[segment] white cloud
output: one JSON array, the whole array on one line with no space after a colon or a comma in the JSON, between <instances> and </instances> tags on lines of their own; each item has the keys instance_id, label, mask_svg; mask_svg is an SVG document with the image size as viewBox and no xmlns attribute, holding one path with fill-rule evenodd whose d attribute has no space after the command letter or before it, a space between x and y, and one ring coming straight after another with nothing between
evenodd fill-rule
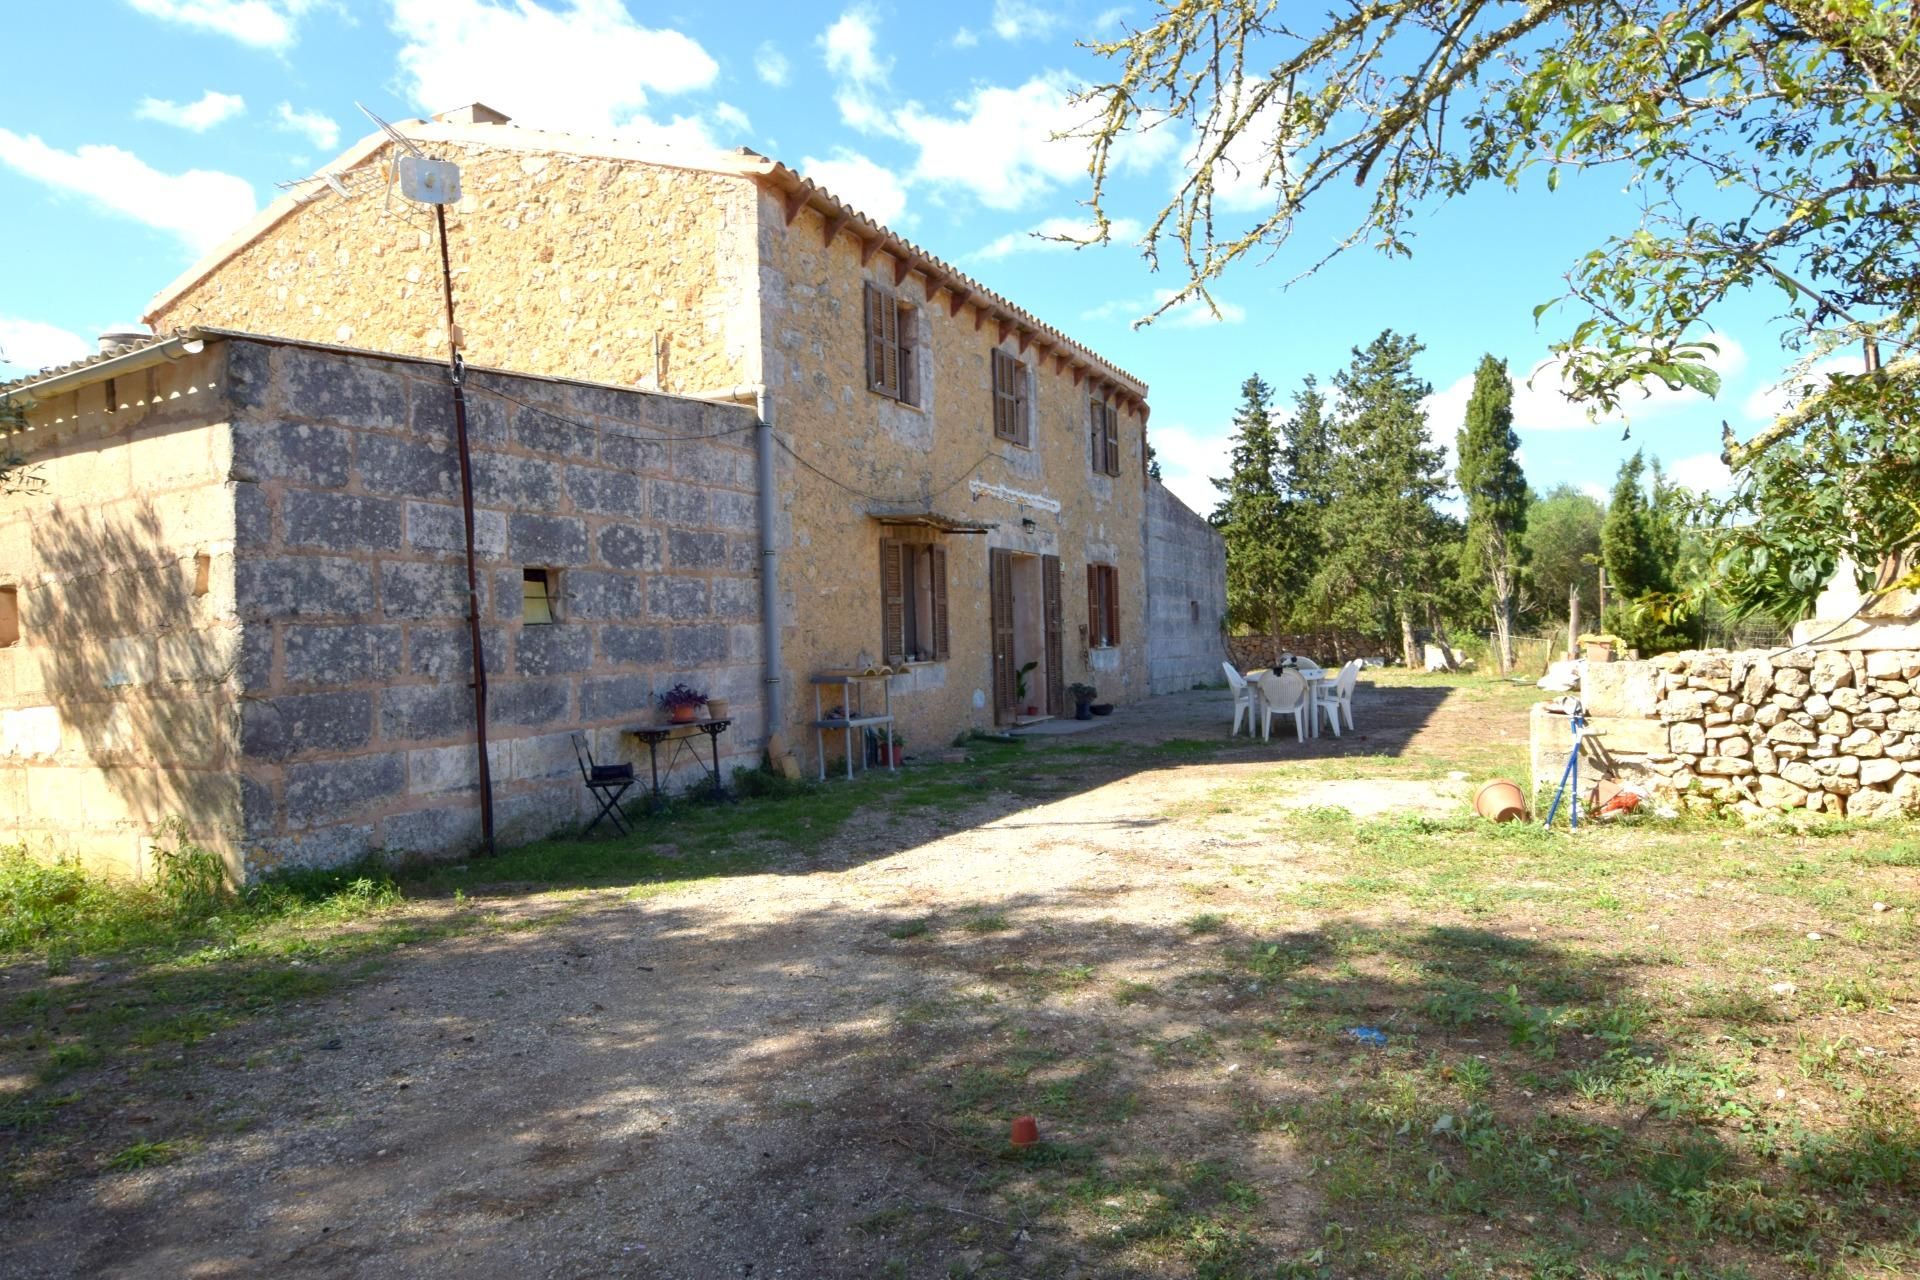
<instances>
[{"instance_id":1,"label":"white cloud","mask_svg":"<svg viewBox=\"0 0 1920 1280\"><path fill-rule=\"evenodd\" d=\"M50 324L0 315L0 370L11 369L28 373L78 360L94 353L95 346L82 337Z\"/></svg>"},{"instance_id":2,"label":"white cloud","mask_svg":"<svg viewBox=\"0 0 1920 1280\"><path fill-rule=\"evenodd\" d=\"M1096 226L1089 220L1066 217L1052 217L1029 229L1002 235L969 256L976 259L995 260L1021 253L1064 250L1077 247L1060 236L1083 241L1095 234ZM1136 239L1143 231L1142 223L1130 218L1120 218L1109 221L1108 231L1111 241L1124 243Z\"/></svg>"},{"instance_id":3,"label":"white cloud","mask_svg":"<svg viewBox=\"0 0 1920 1280\"><path fill-rule=\"evenodd\" d=\"M197 100L190 103L181 103L149 97L142 99L135 111L136 118L151 120L198 133L204 132L245 112L244 98L237 95L208 90Z\"/></svg>"},{"instance_id":4,"label":"white cloud","mask_svg":"<svg viewBox=\"0 0 1920 1280\"><path fill-rule=\"evenodd\" d=\"M1243 306L1215 298L1212 308L1202 299L1195 297L1169 309L1152 322L1155 327L1184 329L1203 328L1219 324L1238 324L1244 321L1247 313ZM1087 320L1107 320L1124 319L1137 326L1144 317L1176 296L1175 290L1156 290L1152 300L1130 299L1114 300L1080 312L1081 318Z\"/></svg>"},{"instance_id":5,"label":"white cloud","mask_svg":"<svg viewBox=\"0 0 1920 1280\"><path fill-rule=\"evenodd\" d=\"M1536 363L1525 376L1514 376L1514 426L1520 430L1557 431L1636 423L1680 408L1697 407L1707 401L1703 394L1690 390L1671 390L1659 383L1637 390L1630 388L1623 393L1624 404L1617 409L1591 418L1585 405L1570 398L1562 361L1555 356ZM1474 380L1470 373L1430 395L1424 403L1436 433L1450 441L1462 423ZM1733 378L1746 366L1746 354L1742 346L1728 335L1716 335L1713 340L1719 349L1705 361L1723 380Z\"/></svg>"},{"instance_id":6,"label":"white cloud","mask_svg":"<svg viewBox=\"0 0 1920 1280\"><path fill-rule=\"evenodd\" d=\"M1047 73L1016 87L984 86L950 105L952 114L942 115L912 102L895 114L889 130L917 148L913 179L963 189L991 208L1016 208L1062 184L1083 180L1090 154L1085 139L1068 135L1087 126L1089 108L1071 104L1077 83L1063 73ZM1115 169L1124 172L1156 167L1169 157L1179 140L1164 129L1132 135L1113 157Z\"/></svg>"},{"instance_id":7,"label":"white cloud","mask_svg":"<svg viewBox=\"0 0 1920 1280\"><path fill-rule=\"evenodd\" d=\"M1102 11L1094 20L1093 29L1103 31L1119 24L1127 12L1126 6L1117 6Z\"/></svg>"},{"instance_id":8,"label":"white cloud","mask_svg":"<svg viewBox=\"0 0 1920 1280\"><path fill-rule=\"evenodd\" d=\"M738 133L750 133L752 128L750 120L745 112L731 104L723 101L715 104L710 113L714 122Z\"/></svg>"},{"instance_id":9,"label":"white cloud","mask_svg":"<svg viewBox=\"0 0 1920 1280\"><path fill-rule=\"evenodd\" d=\"M1841 354L1816 361L1800 373L1783 375L1779 382L1754 390L1744 403L1743 410L1747 417L1757 422L1771 422L1800 400L1808 389L1823 386L1830 374L1860 374L1865 370L1864 358L1858 354Z\"/></svg>"},{"instance_id":10,"label":"white cloud","mask_svg":"<svg viewBox=\"0 0 1920 1280\"><path fill-rule=\"evenodd\" d=\"M755 72L763 82L775 87L783 87L788 81L790 73L790 63L785 53L770 41L764 41L757 47L754 59Z\"/></svg>"},{"instance_id":11,"label":"white cloud","mask_svg":"<svg viewBox=\"0 0 1920 1280\"><path fill-rule=\"evenodd\" d=\"M1665 467L1666 474L1670 479L1691 489L1715 494L1724 493L1732 488L1733 481L1731 473L1719 455L1714 453L1704 453L1678 459Z\"/></svg>"},{"instance_id":12,"label":"white cloud","mask_svg":"<svg viewBox=\"0 0 1920 1280\"><path fill-rule=\"evenodd\" d=\"M230 37L252 47L282 50L294 44L299 18L317 6L318 0L127 0L133 9L147 16Z\"/></svg>"},{"instance_id":13,"label":"white cloud","mask_svg":"<svg viewBox=\"0 0 1920 1280\"><path fill-rule=\"evenodd\" d=\"M1048 35L1059 25L1061 18L1058 13L1026 0L995 0L991 22L994 33L1007 42L1027 38L1042 38Z\"/></svg>"},{"instance_id":14,"label":"white cloud","mask_svg":"<svg viewBox=\"0 0 1920 1280\"><path fill-rule=\"evenodd\" d=\"M802 158L800 169L805 175L869 217L882 223L895 224L906 210L907 194L898 177L891 171L862 154L844 147L834 147L830 158L824 160L809 156Z\"/></svg>"},{"instance_id":15,"label":"white cloud","mask_svg":"<svg viewBox=\"0 0 1920 1280\"><path fill-rule=\"evenodd\" d=\"M97 206L174 235L196 253L211 248L254 214L256 207L254 192L245 179L228 173L195 169L173 176L154 169L132 153L110 145L84 145L71 152L57 150L33 135L22 136L0 127L0 163L52 188L84 197Z\"/></svg>"},{"instance_id":16,"label":"white cloud","mask_svg":"<svg viewBox=\"0 0 1920 1280\"><path fill-rule=\"evenodd\" d=\"M1284 94L1275 94L1245 119L1215 162L1212 177L1214 202L1218 209L1245 212L1275 206L1278 197L1270 173L1275 161L1274 145L1289 105ZM1211 146L1210 136L1204 131L1197 135L1186 166L1176 176L1176 180L1193 166L1201 152Z\"/></svg>"},{"instance_id":17,"label":"white cloud","mask_svg":"<svg viewBox=\"0 0 1920 1280\"><path fill-rule=\"evenodd\" d=\"M955 31L950 42L955 49L970 49L978 46L980 42L980 36L970 28L963 27Z\"/></svg>"},{"instance_id":18,"label":"white cloud","mask_svg":"<svg viewBox=\"0 0 1920 1280\"><path fill-rule=\"evenodd\" d=\"M335 148L339 142L340 127L335 121L323 113L311 110L296 111L289 102L282 101L276 111L277 129L302 135L316 148L325 151Z\"/></svg>"},{"instance_id":19,"label":"white cloud","mask_svg":"<svg viewBox=\"0 0 1920 1280\"><path fill-rule=\"evenodd\" d=\"M650 92L670 94L708 87L719 67L699 43L682 33L637 25L620 0L564 0L561 9L546 8L532 0L393 0L392 28L404 41L397 57L405 92L416 105L431 113L472 102L485 102L530 127L685 142L705 131L699 121L682 116L662 125L642 112Z\"/></svg>"},{"instance_id":20,"label":"white cloud","mask_svg":"<svg viewBox=\"0 0 1920 1280\"><path fill-rule=\"evenodd\" d=\"M1230 468L1230 432L1224 429L1202 431L1182 423L1165 425L1155 422L1149 426L1147 434L1161 468L1163 483L1192 510L1204 516L1217 506L1221 495L1212 483L1212 478L1228 475Z\"/></svg>"},{"instance_id":21,"label":"white cloud","mask_svg":"<svg viewBox=\"0 0 1920 1280\"><path fill-rule=\"evenodd\" d=\"M817 39L829 73L838 80L834 99L844 123L864 131L888 132L888 121L875 95L886 86L892 60L882 60L877 53L873 11L860 5L843 12Z\"/></svg>"}]
</instances>

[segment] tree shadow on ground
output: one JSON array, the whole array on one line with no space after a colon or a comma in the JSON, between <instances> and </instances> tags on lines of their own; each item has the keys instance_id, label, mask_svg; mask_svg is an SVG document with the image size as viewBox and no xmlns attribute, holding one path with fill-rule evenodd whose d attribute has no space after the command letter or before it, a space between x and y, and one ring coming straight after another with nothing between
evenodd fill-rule
<instances>
[{"instance_id":1,"label":"tree shadow on ground","mask_svg":"<svg viewBox=\"0 0 1920 1280\"><path fill-rule=\"evenodd\" d=\"M309 1275L568 1272L664 1275L1041 1275L1425 1275L1485 1261L1540 1274L1624 1274L1646 1241L1670 1274L1795 1275L1841 1246L1893 1245L1906 1237L1919 1173L1866 1125L1830 1134L1822 1156L1764 1161L1733 1139L1736 1087L1662 1032L1633 996L1637 965L1475 922L1338 915L1302 929L1246 932L1214 919L1113 918L1110 894L1091 884L920 914L894 896L861 902L824 883L742 914L713 902L601 897L471 926L431 948L410 948L338 997L172 1051L125 1094L154 1140L183 1143L177 1164L53 1183L16 1199L14 1257L22 1270L109 1276L197 1270ZM1046 1141L1024 1153L1006 1144L1009 1120L1036 1114Z\"/></svg>"}]
</instances>

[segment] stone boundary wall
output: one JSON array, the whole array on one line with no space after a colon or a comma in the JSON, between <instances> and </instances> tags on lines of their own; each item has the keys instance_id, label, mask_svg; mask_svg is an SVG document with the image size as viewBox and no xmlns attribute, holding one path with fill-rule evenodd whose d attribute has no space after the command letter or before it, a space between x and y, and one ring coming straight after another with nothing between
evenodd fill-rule
<instances>
[{"instance_id":1,"label":"stone boundary wall","mask_svg":"<svg viewBox=\"0 0 1920 1280\"><path fill-rule=\"evenodd\" d=\"M1858 819L1920 813L1920 651L1851 651L1799 648L1787 651L1685 652L1635 662L1587 665L1582 694L1599 742L1629 776L1640 777L1696 808L1730 805L1751 816L1794 808ZM1565 761L1565 747L1542 754L1543 719L1537 707L1534 736L1536 788L1543 765L1551 765L1551 787Z\"/></svg>"},{"instance_id":2,"label":"stone boundary wall","mask_svg":"<svg viewBox=\"0 0 1920 1280\"><path fill-rule=\"evenodd\" d=\"M1338 666L1355 657L1377 658L1382 656L1398 658L1398 644L1389 646L1376 637L1370 637L1358 632L1327 630L1299 633L1234 635L1227 637L1226 644L1235 665L1241 670L1270 666L1277 652L1312 657L1323 666Z\"/></svg>"},{"instance_id":3,"label":"stone boundary wall","mask_svg":"<svg viewBox=\"0 0 1920 1280\"><path fill-rule=\"evenodd\" d=\"M237 551L235 598L244 630L240 741L248 876L285 864L339 864L376 850L433 855L470 851L479 831L459 472L447 375L435 364L237 340L227 342ZM468 382L497 835L508 844L568 827L592 812L569 737L585 729L601 762L635 757L646 778L645 750L618 728L658 720L653 695L681 680L731 700L735 726L720 742L727 768L758 759L763 745L752 410L605 387L475 371ZM558 622L522 625L522 570L558 569Z\"/></svg>"},{"instance_id":4,"label":"stone boundary wall","mask_svg":"<svg viewBox=\"0 0 1920 1280\"><path fill-rule=\"evenodd\" d=\"M1224 677L1220 666L1226 655L1221 629L1226 613L1226 554L1223 540L1216 530L1156 479L1148 485L1146 553L1149 693L1156 695L1188 690L1196 684L1215 684Z\"/></svg>"}]
</instances>

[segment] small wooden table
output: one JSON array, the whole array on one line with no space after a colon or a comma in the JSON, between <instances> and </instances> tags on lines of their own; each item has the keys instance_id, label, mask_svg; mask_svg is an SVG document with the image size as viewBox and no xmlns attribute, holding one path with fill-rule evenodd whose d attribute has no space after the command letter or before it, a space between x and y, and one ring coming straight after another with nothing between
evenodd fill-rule
<instances>
[{"instance_id":1,"label":"small wooden table","mask_svg":"<svg viewBox=\"0 0 1920 1280\"><path fill-rule=\"evenodd\" d=\"M846 759L846 775L849 781L854 775L853 754L854 730L859 729L864 746L866 728L887 726L889 745L894 717L891 711L891 674L873 675L835 672L814 675L811 679L815 695L816 717L812 724L815 729L820 781L826 780L826 766L824 742L826 732L839 730L843 735ZM822 687L842 687L841 716L829 717L824 714L821 693ZM877 714L867 712L864 706L864 686L876 680L881 684L883 692L883 710ZM892 753L889 749L886 754L888 772L894 772ZM854 706L847 706L849 689Z\"/></svg>"},{"instance_id":2,"label":"small wooden table","mask_svg":"<svg viewBox=\"0 0 1920 1280\"><path fill-rule=\"evenodd\" d=\"M672 744L666 771L669 778L684 749L711 779L715 798L731 802L734 798L726 787L720 768L717 738L731 726L731 718L719 719L702 719L680 724L663 724L632 727L622 730L646 743L649 751L651 803L656 811L664 799L661 774L657 757L658 746L665 741ZM700 758L696 735L704 735L711 743L711 763Z\"/></svg>"}]
</instances>

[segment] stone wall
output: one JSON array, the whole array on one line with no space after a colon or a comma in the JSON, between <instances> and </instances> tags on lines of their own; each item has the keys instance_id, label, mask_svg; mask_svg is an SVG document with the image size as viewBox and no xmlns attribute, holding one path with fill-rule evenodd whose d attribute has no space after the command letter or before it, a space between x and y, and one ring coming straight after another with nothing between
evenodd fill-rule
<instances>
[{"instance_id":1,"label":"stone wall","mask_svg":"<svg viewBox=\"0 0 1920 1280\"><path fill-rule=\"evenodd\" d=\"M1149 485L1147 500L1148 691L1155 694L1178 692L1200 684L1216 684L1223 678L1221 664L1227 655L1221 634L1226 613L1226 555L1223 539L1205 519L1190 509L1157 480Z\"/></svg>"},{"instance_id":2,"label":"stone wall","mask_svg":"<svg viewBox=\"0 0 1920 1280\"><path fill-rule=\"evenodd\" d=\"M1120 416L1120 475L1093 474L1089 452L1089 385L983 315L977 304L953 308L946 293L930 297L925 277L881 250L868 256L851 231L826 239L827 220L809 208L788 225L777 197L763 193L760 215L766 382L772 422L817 471L783 458L779 482L783 648L788 675L788 728L797 732L813 712L807 675L879 651L881 643L880 539L887 534L874 515L897 504L994 526L984 534L942 536L948 550L950 658L922 664L894 681L894 708L911 744L945 743L960 731L994 724L989 598L989 550L1060 557L1063 580L1063 682L1095 685L1102 700L1123 703L1147 694L1144 417L1131 409ZM904 405L867 390L862 289L871 280L918 309L920 404ZM1031 377L1031 448L996 438L993 431L991 353L997 347L1017 356ZM1104 649L1088 646L1087 564L1112 564L1119 570L1121 643ZM976 495L969 486L976 479L994 488Z\"/></svg>"},{"instance_id":3,"label":"stone wall","mask_svg":"<svg viewBox=\"0 0 1920 1280\"><path fill-rule=\"evenodd\" d=\"M373 850L430 854L471 849L479 828L459 474L445 369L387 358L229 341L238 566L235 596L245 633L241 739L249 874L288 862L337 864ZM757 759L762 744L752 414L748 409L574 383L475 371L468 393L498 837L509 844L564 828L590 812L568 735L587 730L599 760L645 759L619 728L657 720L653 695L680 680L731 700L736 727L720 741L729 766ZM528 566L558 570L558 622L522 625L522 574Z\"/></svg>"},{"instance_id":4,"label":"stone wall","mask_svg":"<svg viewBox=\"0 0 1920 1280\"><path fill-rule=\"evenodd\" d=\"M460 163L464 198L448 210L448 238L458 320L470 362L552 376L680 392L725 388L753 380L758 361L752 249L756 188L749 179L527 147L522 130L503 125L482 129L497 145L435 141L436 125L414 129L424 152ZM164 295L145 317L157 332L198 324L438 359L447 348L440 257L430 214L376 183L343 200L325 188L260 238L173 296ZM383 151L355 179L371 175L391 158Z\"/></svg>"},{"instance_id":5,"label":"stone wall","mask_svg":"<svg viewBox=\"0 0 1920 1280\"><path fill-rule=\"evenodd\" d=\"M1596 743L1621 764L1622 775L1639 778L1697 808L1729 805L1746 814L1798 809L1857 818L1873 818L1920 812L1920 652L1817 649L1677 653L1639 662L1588 664L1581 697L1593 718ZM1563 718L1557 731L1536 708L1535 785L1556 783L1565 759Z\"/></svg>"},{"instance_id":6,"label":"stone wall","mask_svg":"<svg viewBox=\"0 0 1920 1280\"><path fill-rule=\"evenodd\" d=\"M234 511L225 483L229 463L220 359L211 352L78 391L30 410L31 431L9 441L31 461L25 488L0 494L0 585L16 591L21 623L18 643L0 648L0 844L22 843L47 856L68 856L110 873L138 876L147 869L152 833L169 817L188 816L202 841L235 858L240 802L236 769L239 690L236 662L241 633L234 602Z\"/></svg>"}]
</instances>

